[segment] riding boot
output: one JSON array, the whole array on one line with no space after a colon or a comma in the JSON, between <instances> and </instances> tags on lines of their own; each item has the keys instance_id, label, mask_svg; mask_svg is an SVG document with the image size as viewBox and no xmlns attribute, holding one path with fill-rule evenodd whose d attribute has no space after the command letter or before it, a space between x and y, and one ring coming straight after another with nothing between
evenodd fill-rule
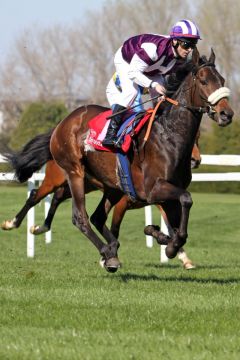
<instances>
[{"instance_id":1,"label":"riding boot","mask_svg":"<svg viewBox=\"0 0 240 360\"><path fill-rule=\"evenodd\" d=\"M102 141L102 145L108 147L121 147L120 144L117 143L117 133L119 129L122 122L123 115L126 113L124 112L125 113L118 114L111 118L105 139ZM120 111L121 111L127 108L122 106L118 104L114 107L113 114L113 115Z\"/></svg>"}]
</instances>

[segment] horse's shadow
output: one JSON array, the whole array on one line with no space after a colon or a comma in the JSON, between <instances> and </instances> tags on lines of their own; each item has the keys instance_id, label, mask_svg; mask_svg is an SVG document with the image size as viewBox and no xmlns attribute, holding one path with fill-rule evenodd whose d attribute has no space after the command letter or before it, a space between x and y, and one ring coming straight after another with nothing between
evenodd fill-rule
<instances>
[{"instance_id":1,"label":"horse's shadow","mask_svg":"<svg viewBox=\"0 0 240 360\"><path fill-rule=\"evenodd\" d=\"M209 284L211 283L219 285L236 284L240 283L240 278L230 278L226 279L216 278L196 278L188 276L179 276L181 277L173 276L166 276L162 277L152 274L147 275L143 275L132 273L126 273L124 274L118 274L117 278L121 280L122 282L127 283L130 281L134 280L139 281L149 281L170 282L181 282L188 283L188 282L204 284Z\"/></svg>"},{"instance_id":2,"label":"horse's shadow","mask_svg":"<svg viewBox=\"0 0 240 360\"><path fill-rule=\"evenodd\" d=\"M165 268L174 269L180 268L180 266L176 264L157 264L147 263L145 266L145 267L157 269L161 269ZM197 268L193 270L195 271L193 272L203 269L226 269L230 267L231 266L227 265L222 264L222 265L215 264L213 265L197 265ZM234 268L240 268L240 265L234 265Z\"/></svg>"}]
</instances>

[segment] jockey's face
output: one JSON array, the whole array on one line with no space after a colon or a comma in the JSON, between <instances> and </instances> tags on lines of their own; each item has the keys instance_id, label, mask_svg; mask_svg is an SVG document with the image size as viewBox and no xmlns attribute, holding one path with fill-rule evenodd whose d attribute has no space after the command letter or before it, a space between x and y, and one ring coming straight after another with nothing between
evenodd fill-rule
<instances>
[{"instance_id":1,"label":"jockey's face","mask_svg":"<svg viewBox=\"0 0 240 360\"><path fill-rule=\"evenodd\" d=\"M188 55L196 46L196 42L191 42L193 43L186 41L187 42L180 40L175 40L174 38L173 43L173 44L178 54L178 56L182 58L182 59L186 59Z\"/></svg>"}]
</instances>

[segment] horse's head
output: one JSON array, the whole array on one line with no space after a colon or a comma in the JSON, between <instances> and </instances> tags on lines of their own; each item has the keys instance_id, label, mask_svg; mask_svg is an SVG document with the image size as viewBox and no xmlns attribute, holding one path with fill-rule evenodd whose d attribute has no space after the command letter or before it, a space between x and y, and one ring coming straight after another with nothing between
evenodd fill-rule
<instances>
[{"instance_id":1,"label":"horse's head","mask_svg":"<svg viewBox=\"0 0 240 360\"><path fill-rule=\"evenodd\" d=\"M215 68L215 55L212 48L209 60L204 56L200 58L199 55L198 50L195 48L193 52L192 59L194 66L193 72L192 72L195 85L192 94L194 103L198 106L202 106L206 108L206 111L209 116L218 123L219 126L225 126L231 123L234 113L231 107L230 107L228 99L230 95L230 90L226 87L224 87L224 79Z\"/></svg>"}]
</instances>

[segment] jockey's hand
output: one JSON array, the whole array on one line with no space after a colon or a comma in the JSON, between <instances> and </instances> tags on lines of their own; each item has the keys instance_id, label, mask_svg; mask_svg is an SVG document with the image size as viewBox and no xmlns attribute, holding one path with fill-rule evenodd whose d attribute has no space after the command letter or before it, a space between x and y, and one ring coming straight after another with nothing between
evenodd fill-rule
<instances>
[{"instance_id":1,"label":"jockey's hand","mask_svg":"<svg viewBox=\"0 0 240 360\"><path fill-rule=\"evenodd\" d=\"M161 84L156 82L152 82L151 84L151 88L153 88L160 96L159 95L159 100L165 101L166 95L166 88L162 85Z\"/></svg>"},{"instance_id":2,"label":"jockey's hand","mask_svg":"<svg viewBox=\"0 0 240 360\"><path fill-rule=\"evenodd\" d=\"M165 96L166 92L166 90L164 86L158 83L157 84L155 87L155 90L161 95Z\"/></svg>"}]
</instances>

